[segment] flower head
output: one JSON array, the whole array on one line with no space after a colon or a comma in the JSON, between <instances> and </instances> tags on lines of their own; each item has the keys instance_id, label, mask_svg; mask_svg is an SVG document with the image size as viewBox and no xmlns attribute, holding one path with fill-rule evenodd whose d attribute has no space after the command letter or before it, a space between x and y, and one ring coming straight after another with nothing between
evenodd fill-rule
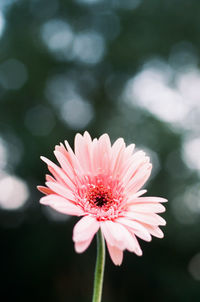
<instances>
[{"instance_id":1,"label":"flower head","mask_svg":"<svg viewBox=\"0 0 200 302\"><path fill-rule=\"evenodd\" d=\"M108 135L104 134L98 139L92 140L88 132L83 135L77 134L75 138L75 148L74 153L66 140L65 145L61 144L55 147L54 153L58 161L60 166L56 165L45 157L40 157L48 166L48 168L52 175L46 175L46 187L38 186L38 189L47 196L40 198L41 203L47 205L60 212L68 215L83 216L76 224L73 231L73 240L75 244L75 250L79 253L84 252L88 247L97 231L101 229L106 242L109 253L112 260L116 265L121 265L123 257L123 250L127 250L138 255L142 255L142 251L138 242L137 237L149 242L152 235L159 238L163 238L163 233L158 225L165 225L165 220L157 214L165 211L164 206L160 203L168 201L166 199L158 197L141 197L147 190L140 190L150 175L152 166L148 158L143 151L138 151L134 153L134 144L126 146L122 138L117 139L112 146Z\"/></svg>"}]
</instances>

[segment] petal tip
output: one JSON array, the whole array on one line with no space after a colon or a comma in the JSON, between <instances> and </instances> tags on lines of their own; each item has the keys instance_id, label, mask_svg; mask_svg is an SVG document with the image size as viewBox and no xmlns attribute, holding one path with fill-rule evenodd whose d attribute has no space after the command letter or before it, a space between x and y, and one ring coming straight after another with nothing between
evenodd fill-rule
<instances>
[{"instance_id":1,"label":"petal tip","mask_svg":"<svg viewBox=\"0 0 200 302\"><path fill-rule=\"evenodd\" d=\"M48 205L48 202L47 202L45 197L42 197L39 202L41 203L39 204ZM45 198L45 199L44 200L44 198Z\"/></svg>"},{"instance_id":2,"label":"petal tip","mask_svg":"<svg viewBox=\"0 0 200 302\"><path fill-rule=\"evenodd\" d=\"M48 158L47 158L44 156L40 156L40 159L47 164L48 164L48 160L49 162Z\"/></svg>"},{"instance_id":3,"label":"petal tip","mask_svg":"<svg viewBox=\"0 0 200 302\"><path fill-rule=\"evenodd\" d=\"M141 249L137 249L136 252L137 256L141 257L143 254L142 250Z\"/></svg>"}]
</instances>

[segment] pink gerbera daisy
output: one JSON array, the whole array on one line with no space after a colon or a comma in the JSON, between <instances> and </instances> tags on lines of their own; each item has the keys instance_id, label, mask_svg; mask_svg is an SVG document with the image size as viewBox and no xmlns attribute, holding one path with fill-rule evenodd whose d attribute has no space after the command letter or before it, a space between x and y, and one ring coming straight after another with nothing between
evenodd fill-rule
<instances>
[{"instance_id":1,"label":"pink gerbera daisy","mask_svg":"<svg viewBox=\"0 0 200 302\"><path fill-rule=\"evenodd\" d=\"M146 241L151 241L151 235L160 238L164 237L159 225L166 225L165 220L157 214L165 211L164 206L160 203L168 201L160 197L141 197L147 190L140 190L150 175L152 166L148 158L143 151L133 152L134 148L133 144L126 146L122 138L117 139L112 146L108 135L104 134L98 139L92 140L88 132L83 135L77 134L75 138L75 148L74 153L66 140L65 145L61 144L55 147L54 153L60 165L58 166L43 156L41 158L48 166L49 170L53 176L46 175L46 187L38 186L38 189L47 196L40 198L41 203L47 205L60 212L68 215L83 216L76 224L73 231L73 240L75 244L75 250L79 253L83 252L87 249L96 233L100 228L105 239L110 256L115 265L121 265L123 257L123 250L127 250L141 256L142 252L136 236Z\"/></svg>"}]
</instances>

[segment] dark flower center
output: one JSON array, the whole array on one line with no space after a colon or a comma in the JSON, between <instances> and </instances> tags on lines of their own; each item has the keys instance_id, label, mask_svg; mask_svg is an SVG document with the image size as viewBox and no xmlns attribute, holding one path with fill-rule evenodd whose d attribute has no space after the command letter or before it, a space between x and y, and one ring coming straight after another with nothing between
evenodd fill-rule
<instances>
[{"instance_id":1,"label":"dark flower center","mask_svg":"<svg viewBox=\"0 0 200 302\"><path fill-rule=\"evenodd\" d=\"M96 200L94 200L94 202L98 207L102 207L103 205L107 203L107 199L106 196L107 198L106 194L101 195L103 196L99 196L99 194L96 198Z\"/></svg>"},{"instance_id":2,"label":"dark flower center","mask_svg":"<svg viewBox=\"0 0 200 302\"><path fill-rule=\"evenodd\" d=\"M107 188L102 185L97 185L99 186L91 186L87 193L87 199L91 205L96 206L101 208L102 207L109 207L113 201L113 196L111 191L110 188Z\"/></svg>"}]
</instances>

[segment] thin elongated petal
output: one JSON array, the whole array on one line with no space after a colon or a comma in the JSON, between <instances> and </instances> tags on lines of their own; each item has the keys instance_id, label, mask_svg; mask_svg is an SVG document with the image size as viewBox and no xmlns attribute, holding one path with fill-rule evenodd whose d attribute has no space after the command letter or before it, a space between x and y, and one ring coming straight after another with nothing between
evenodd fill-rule
<instances>
[{"instance_id":1,"label":"thin elongated petal","mask_svg":"<svg viewBox=\"0 0 200 302\"><path fill-rule=\"evenodd\" d=\"M152 240L152 236L151 235L149 231L149 234L146 230L146 232L139 231L141 230L136 230L129 228L128 228L131 234L138 237L139 238L145 241L150 242Z\"/></svg>"},{"instance_id":2,"label":"thin elongated petal","mask_svg":"<svg viewBox=\"0 0 200 302\"><path fill-rule=\"evenodd\" d=\"M91 138L90 140L86 134L84 137L78 133L75 137L75 154L83 170L87 173L91 172L91 157L90 152Z\"/></svg>"},{"instance_id":3,"label":"thin elongated petal","mask_svg":"<svg viewBox=\"0 0 200 302\"><path fill-rule=\"evenodd\" d=\"M123 179L123 183L126 185L130 179L131 178L133 178L136 173L141 167L142 165L146 164L149 160L150 159L146 157L144 152L143 151L139 151L132 155L132 156L127 163L126 169L124 169L124 171L122 175Z\"/></svg>"},{"instance_id":4,"label":"thin elongated petal","mask_svg":"<svg viewBox=\"0 0 200 302\"><path fill-rule=\"evenodd\" d=\"M55 182L57 181L50 175L46 174L46 181L50 181Z\"/></svg>"},{"instance_id":5,"label":"thin elongated petal","mask_svg":"<svg viewBox=\"0 0 200 302\"><path fill-rule=\"evenodd\" d=\"M122 138L118 138L114 144L113 143L112 150L111 167L111 172L112 170L113 175L116 175L118 171L117 169L119 168L120 164L122 161L123 155L123 151L125 148L125 144L123 139Z\"/></svg>"},{"instance_id":6,"label":"thin elongated petal","mask_svg":"<svg viewBox=\"0 0 200 302\"><path fill-rule=\"evenodd\" d=\"M167 202L167 199L159 197L141 197L137 198L135 200L135 197L132 201L134 203L138 202L139 203L163 203ZM131 198L130 201L131 202Z\"/></svg>"},{"instance_id":7,"label":"thin elongated petal","mask_svg":"<svg viewBox=\"0 0 200 302\"><path fill-rule=\"evenodd\" d=\"M94 218L89 216L85 216L77 222L73 230L73 241L76 242L82 242L93 238L94 234L95 235L99 228L99 222Z\"/></svg>"},{"instance_id":8,"label":"thin elongated petal","mask_svg":"<svg viewBox=\"0 0 200 302\"><path fill-rule=\"evenodd\" d=\"M48 159L42 156L41 158L48 166L49 167L51 168L51 171L55 177L63 183L65 183L68 187L73 189L74 187L73 183L71 181L63 171L63 170L56 165Z\"/></svg>"},{"instance_id":9,"label":"thin elongated petal","mask_svg":"<svg viewBox=\"0 0 200 302\"><path fill-rule=\"evenodd\" d=\"M131 178L132 180L134 176L138 170L141 164L142 164L144 160L143 158L137 161L133 164L129 166L129 167L126 171L126 173L123 178L123 181L124 185L127 185L129 182Z\"/></svg>"},{"instance_id":10,"label":"thin elongated petal","mask_svg":"<svg viewBox=\"0 0 200 302\"><path fill-rule=\"evenodd\" d=\"M136 204L132 204L129 206L129 210L134 211L132 212L149 213L160 213L165 212L165 208L162 204L158 203L134 203Z\"/></svg>"},{"instance_id":11,"label":"thin elongated petal","mask_svg":"<svg viewBox=\"0 0 200 302\"><path fill-rule=\"evenodd\" d=\"M101 229L106 240L106 241L110 243L110 245L114 246L121 247L122 250L124 250L124 247L122 247L121 243L123 243L122 236L123 238L123 236L118 228L118 231L114 226L116 225L111 221L104 221L106 222L101 222ZM118 232L119 230L119 234Z\"/></svg>"},{"instance_id":12,"label":"thin elongated petal","mask_svg":"<svg viewBox=\"0 0 200 302\"><path fill-rule=\"evenodd\" d=\"M125 157L126 159L130 157L131 157L131 156L133 153L135 146L135 144L131 144L127 146L125 151L124 152Z\"/></svg>"},{"instance_id":13,"label":"thin elongated petal","mask_svg":"<svg viewBox=\"0 0 200 302\"><path fill-rule=\"evenodd\" d=\"M130 191L132 193L134 193L141 189L141 188L149 177L151 173L152 164L147 163L140 169L138 171L132 179L127 186L126 190L130 195Z\"/></svg>"},{"instance_id":14,"label":"thin elongated petal","mask_svg":"<svg viewBox=\"0 0 200 302\"><path fill-rule=\"evenodd\" d=\"M113 246L115 246L122 250L126 249L133 252L134 251L138 249L138 245L135 239L123 225L116 222L108 221L104 221L106 222L101 222L101 228L103 233L105 237L107 242L108 242Z\"/></svg>"},{"instance_id":15,"label":"thin elongated petal","mask_svg":"<svg viewBox=\"0 0 200 302\"><path fill-rule=\"evenodd\" d=\"M98 150L99 148L98 156L99 156L98 160L101 171L102 171L106 174L109 173L111 166L111 160L110 162L111 154L111 145L110 140L107 134L103 134L99 139L99 143Z\"/></svg>"},{"instance_id":16,"label":"thin elongated petal","mask_svg":"<svg viewBox=\"0 0 200 302\"><path fill-rule=\"evenodd\" d=\"M100 171L100 166L99 159L100 157L98 145L98 140L96 139L94 139L92 143L91 156L91 160L92 170L94 174L98 173L99 169Z\"/></svg>"},{"instance_id":17,"label":"thin elongated petal","mask_svg":"<svg viewBox=\"0 0 200 302\"><path fill-rule=\"evenodd\" d=\"M139 223L136 221L124 218L118 218L117 221L118 222L129 228L129 230L132 230L132 234L133 233L140 238L146 241L151 241L151 236L149 231L140 223Z\"/></svg>"},{"instance_id":18,"label":"thin elongated petal","mask_svg":"<svg viewBox=\"0 0 200 302\"><path fill-rule=\"evenodd\" d=\"M116 222L115 223L111 221L101 222L101 229L106 240L110 245L116 247L122 251L126 249L132 252L135 252L138 256L142 256L142 251L136 238L133 234L130 234L128 230L120 224Z\"/></svg>"},{"instance_id":19,"label":"thin elongated petal","mask_svg":"<svg viewBox=\"0 0 200 302\"><path fill-rule=\"evenodd\" d=\"M88 131L85 131L83 135L83 136L86 140L89 145L92 141L90 134L89 135Z\"/></svg>"},{"instance_id":20,"label":"thin elongated petal","mask_svg":"<svg viewBox=\"0 0 200 302\"><path fill-rule=\"evenodd\" d=\"M138 256L142 256L143 253L137 239L136 238L134 234L135 233L132 233L132 237L134 242L134 247L135 245L133 252Z\"/></svg>"},{"instance_id":21,"label":"thin elongated petal","mask_svg":"<svg viewBox=\"0 0 200 302\"><path fill-rule=\"evenodd\" d=\"M128 212L124 215L127 217L131 218L140 222L152 225L166 225L166 221L161 217L156 214L152 213L140 213L132 212Z\"/></svg>"},{"instance_id":22,"label":"thin elongated petal","mask_svg":"<svg viewBox=\"0 0 200 302\"><path fill-rule=\"evenodd\" d=\"M136 200L138 200L138 196L139 197L147 192L147 190L141 190L132 195L128 197L127 202L127 204L130 204Z\"/></svg>"},{"instance_id":23,"label":"thin elongated petal","mask_svg":"<svg viewBox=\"0 0 200 302\"><path fill-rule=\"evenodd\" d=\"M61 184L66 185L64 181L57 171L52 167L48 165L48 168L50 172L51 172L54 177L56 181L57 182Z\"/></svg>"},{"instance_id":24,"label":"thin elongated petal","mask_svg":"<svg viewBox=\"0 0 200 302\"><path fill-rule=\"evenodd\" d=\"M159 227L155 226L151 226L151 225L144 224L144 226L150 233L151 234L155 237L159 238L163 238L164 236L163 232L162 231Z\"/></svg>"},{"instance_id":25,"label":"thin elongated petal","mask_svg":"<svg viewBox=\"0 0 200 302\"><path fill-rule=\"evenodd\" d=\"M72 167L73 167L70 157L70 156L64 145L61 143L59 144L61 145L56 145L55 147L55 151L58 151L63 154L63 155L70 163Z\"/></svg>"},{"instance_id":26,"label":"thin elongated petal","mask_svg":"<svg viewBox=\"0 0 200 302\"><path fill-rule=\"evenodd\" d=\"M52 182L46 182L46 185L54 192L62 196L71 201L75 201L75 197L72 191L62 185L58 183Z\"/></svg>"},{"instance_id":27,"label":"thin elongated petal","mask_svg":"<svg viewBox=\"0 0 200 302\"><path fill-rule=\"evenodd\" d=\"M79 172L82 176L84 173L84 171L81 166L78 160L70 146L67 140L65 142L66 148L67 148L71 163L73 166L76 173L77 174L79 174Z\"/></svg>"},{"instance_id":28,"label":"thin elongated petal","mask_svg":"<svg viewBox=\"0 0 200 302\"><path fill-rule=\"evenodd\" d=\"M59 212L64 214L71 215L79 216L84 214L84 213L80 208L64 198L55 194L50 194L40 199L40 203L45 205L49 205L50 206Z\"/></svg>"},{"instance_id":29,"label":"thin elongated petal","mask_svg":"<svg viewBox=\"0 0 200 302\"><path fill-rule=\"evenodd\" d=\"M122 262L123 258L123 251L116 247L111 245L107 242L107 247L111 258L114 264L120 266Z\"/></svg>"},{"instance_id":30,"label":"thin elongated petal","mask_svg":"<svg viewBox=\"0 0 200 302\"><path fill-rule=\"evenodd\" d=\"M47 195L50 194L54 193L53 192L52 190L44 186L37 186L37 189L41 192Z\"/></svg>"},{"instance_id":31,"label":"thin elongated petal","mask_svg":"<svg viewBox=\"0 0 200 302\"><path fill-rule=\"evenodd\" d=\"M74 171L69 161L65 155L64 157L64 154L62 152L55 150L54 153L57 159L63 170L70 179L72 182L73 184L73 181L72 181L75 175Z\"/></svg>"},{"instance_id":32,"label":"thin elongated petal","mask_svg":"<svg viewBox=\"0 0 200 302\"><path fill-rule=\"evenodd\" d=\"M81 253L85 251L89 246L90 245L93 238L94 237L89 238L88 240L75 242L74 244L75 248L75 250L77 253Z\"/></svg>"}]
</instances>

